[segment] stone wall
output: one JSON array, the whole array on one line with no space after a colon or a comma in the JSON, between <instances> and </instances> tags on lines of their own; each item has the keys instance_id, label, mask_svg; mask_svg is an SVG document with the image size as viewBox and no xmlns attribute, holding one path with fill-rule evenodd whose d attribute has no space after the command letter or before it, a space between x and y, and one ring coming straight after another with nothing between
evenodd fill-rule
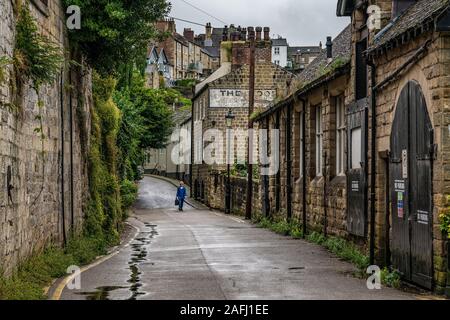
<instances>
[{"instance_id":1,"label":"stone wall","mask_svg":"<svg viewBox=\"0 0 450 320\"><path fill-rule=\"evenodd\" d=\"M58 245L63 242L63 223L68 237L72 224L75 232L81 231L83 216L83 207L86 203L86 192L88 185L86 154L90 127L91 85L91 73L85 69L82 77L78 69L72 72L72 103L69 96L69 74L66 69L53 85L43 87L39 93L44 105L41 111L45 138L43 142L34 130L40 126L37 117L40 111L37 105L38 95L28 84L23 86L19 105L14 108L8 107L15 101L11 83L13 67L9 65L6 69L7 80L0 88L0 185L3 189L0 193L0 266L7 275L21 262L51 243ZM31 13L35 17L42 32L61 45L64 50L68 49L67 37L64 30L65 22L63 9L60 1L48 1L48 7L37 8L32 0L30 5ZM13 7L13 0L0 0L0 10L2 17L0 24L0 56L13 57L16 13ZM71 160L70 109L71 105L73 117L73 160L71 172ZM8 183L13 188L8 196ZM10 170L11 180L7 179ZM64 210L65 216L64 222L62 214Z\"/></svg>"},{"instance_id":2,"label":"stone wall","mask_svg":"<svg viewBox=\"0 0 450 320\"><path fill-rule=\"evenodd\" d=\"M205 188L207 193L207 204L210 208L225 211L225 205L226 186L228 182L228 178L225 174L217 172L211 172L207 180ZM247 182L246 178L234 177L230 177L231 195L231 212L236 215L245 216L246 212L247 186ZM260 184L258 181L254 181L253 186L252 211L252 216L258 216L262 214L262 204L260 188Z\"/></svg>"}]
</instances>

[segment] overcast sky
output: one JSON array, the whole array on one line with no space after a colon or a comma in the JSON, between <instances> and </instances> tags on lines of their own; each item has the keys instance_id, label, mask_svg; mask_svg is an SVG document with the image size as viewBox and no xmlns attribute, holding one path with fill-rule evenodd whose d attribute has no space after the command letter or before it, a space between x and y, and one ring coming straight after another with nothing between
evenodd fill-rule
<instances>
[{"instance_id":1,"label":"overcast sky","mask_svg":"<svg viewBox=\"0 0 450 320\"><path fill-rule=\"evenodd\" d=\"M288 43L292 46L305 45L318 45L321 40L324 44L328 35L335 37L351 21L345 17L336 17L336 8L337 0L185 0L228 24L240 25L244 27L251 26L269 26L271 30L271 37L280 35L288 39ZM204 24L211 22L214 27L222 27L223 23L212 18L180 0L170 0L172 7L171 16ZM177 31L182 34L185 27L189 27L195 30L196 34L205 32L203 27L176 21Z\"/></svg>"}]
</instances>

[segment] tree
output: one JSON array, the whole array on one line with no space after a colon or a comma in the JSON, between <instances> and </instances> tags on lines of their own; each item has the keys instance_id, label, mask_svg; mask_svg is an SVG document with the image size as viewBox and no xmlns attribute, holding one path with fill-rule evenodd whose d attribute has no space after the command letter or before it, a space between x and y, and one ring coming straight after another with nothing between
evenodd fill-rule
<instances>
[{"instance_id":1,"label":"tree","mask_svg":"<svg viewBox=\"0 0 450 320\"><path fill-rule=\"evenodd\" d=\"M66 6L75 5L80 6L82 17L80 30L69 30L71 44L82 51L87 58L90 65L94 67L100 74L108 74L117 72L119 66L132 61L136 62L146 54L147 47L151 40L162 36L154 29L154 22L166 16L170 10L170 3L164 0L64 0Z\"/></svg>"}]
</instances>

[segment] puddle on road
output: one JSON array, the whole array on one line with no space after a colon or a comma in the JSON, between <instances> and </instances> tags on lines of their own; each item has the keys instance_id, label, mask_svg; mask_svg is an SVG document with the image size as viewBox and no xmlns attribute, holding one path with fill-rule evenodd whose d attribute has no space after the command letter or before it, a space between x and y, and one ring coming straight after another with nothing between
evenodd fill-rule
<instances>
[{"instance_id":1,"label":"puddle on road","mask_svg":"<svg viewBox=\"0 0 450 320\"><path fill-rule=\"evenodd\" d=\"M133 252L130 261L128 262L129 268L131 272L129 280L127 282L131 284L129 288L132 294L129 300L136 300L140 296L147 294L147 293L140 290L143 285L141 281L141 277L142 273L140 270L140 265L148 260L148 255L147 246L151 244L151 240L158 235L156 229L156 225L145 223L145 227L151 230L147 231L140 232L138 236L131 245Z\"/></svg>"},{"instance_id":2,"label":"puddle on road","mask_svg":"<svg viewBox=\"0 0 450 320\"><path fill-rule=\"evenodd\" d=\"M127 289L127 287L113 286L104 286L106 287L102 287L96 288L96 291L92 292L81 292L76 294L82 295L86 297L86 300L109 300L110 292L121 289Z\"/></svg>"},{"instance_id":3,"label":"puddle on road","mask_svg":"<svg viewBox=\"0 0 450 320\"><path fill-rule=\"evenodd\" d=\"M141 279L142 272L140 270L140 265L143 263L148 261L148 254L147 247L150 245L153 238L159 234L156 230L157 226L149 223L145 223L146 230L139 233L136 239L131 244L132 251L131 258L128 263L128 268L130 271L130 277L127 282L131 285L129 287L113 286L97 287L95 292L81 292L76 294L85 296L87 300L109 300L110 294L112 292L121 289L129 289L131 296L128 300L135 300L140 296L147 294L146 292L140 291L140 289L143 285ZM150 264L154 266L154 263Z\"/></svg>"}]
</instances>

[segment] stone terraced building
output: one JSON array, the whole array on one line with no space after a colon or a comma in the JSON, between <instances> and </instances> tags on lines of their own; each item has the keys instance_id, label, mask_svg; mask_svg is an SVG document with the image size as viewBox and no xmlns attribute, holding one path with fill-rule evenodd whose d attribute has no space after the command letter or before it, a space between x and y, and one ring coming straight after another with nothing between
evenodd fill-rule
<instances>
[{"instance_id":1,"label":"stone terraced building","mask_svg":"<svg viewBox=\"0 0 450 320\"><path fill-rule=\"evenodd\" d=\"M397 269L405 280L425 288L443 292L450 279L448 260L448 237L441 230L439 215L448 214L450 203L450 110L449 106L450 88L450 2L446 0L424 0L412 1L380 0L364 1L338 0L337 16L351 16L351 25L332 41L327 38L327 50L300 74L299 89L255 119L270 128L281 128L281 169L278 175L262 181L260 189L270 201L263 202L266 214L298 219L306 230L341 236L367 249L372 263Z\"/></svg>"}]
</instances>

